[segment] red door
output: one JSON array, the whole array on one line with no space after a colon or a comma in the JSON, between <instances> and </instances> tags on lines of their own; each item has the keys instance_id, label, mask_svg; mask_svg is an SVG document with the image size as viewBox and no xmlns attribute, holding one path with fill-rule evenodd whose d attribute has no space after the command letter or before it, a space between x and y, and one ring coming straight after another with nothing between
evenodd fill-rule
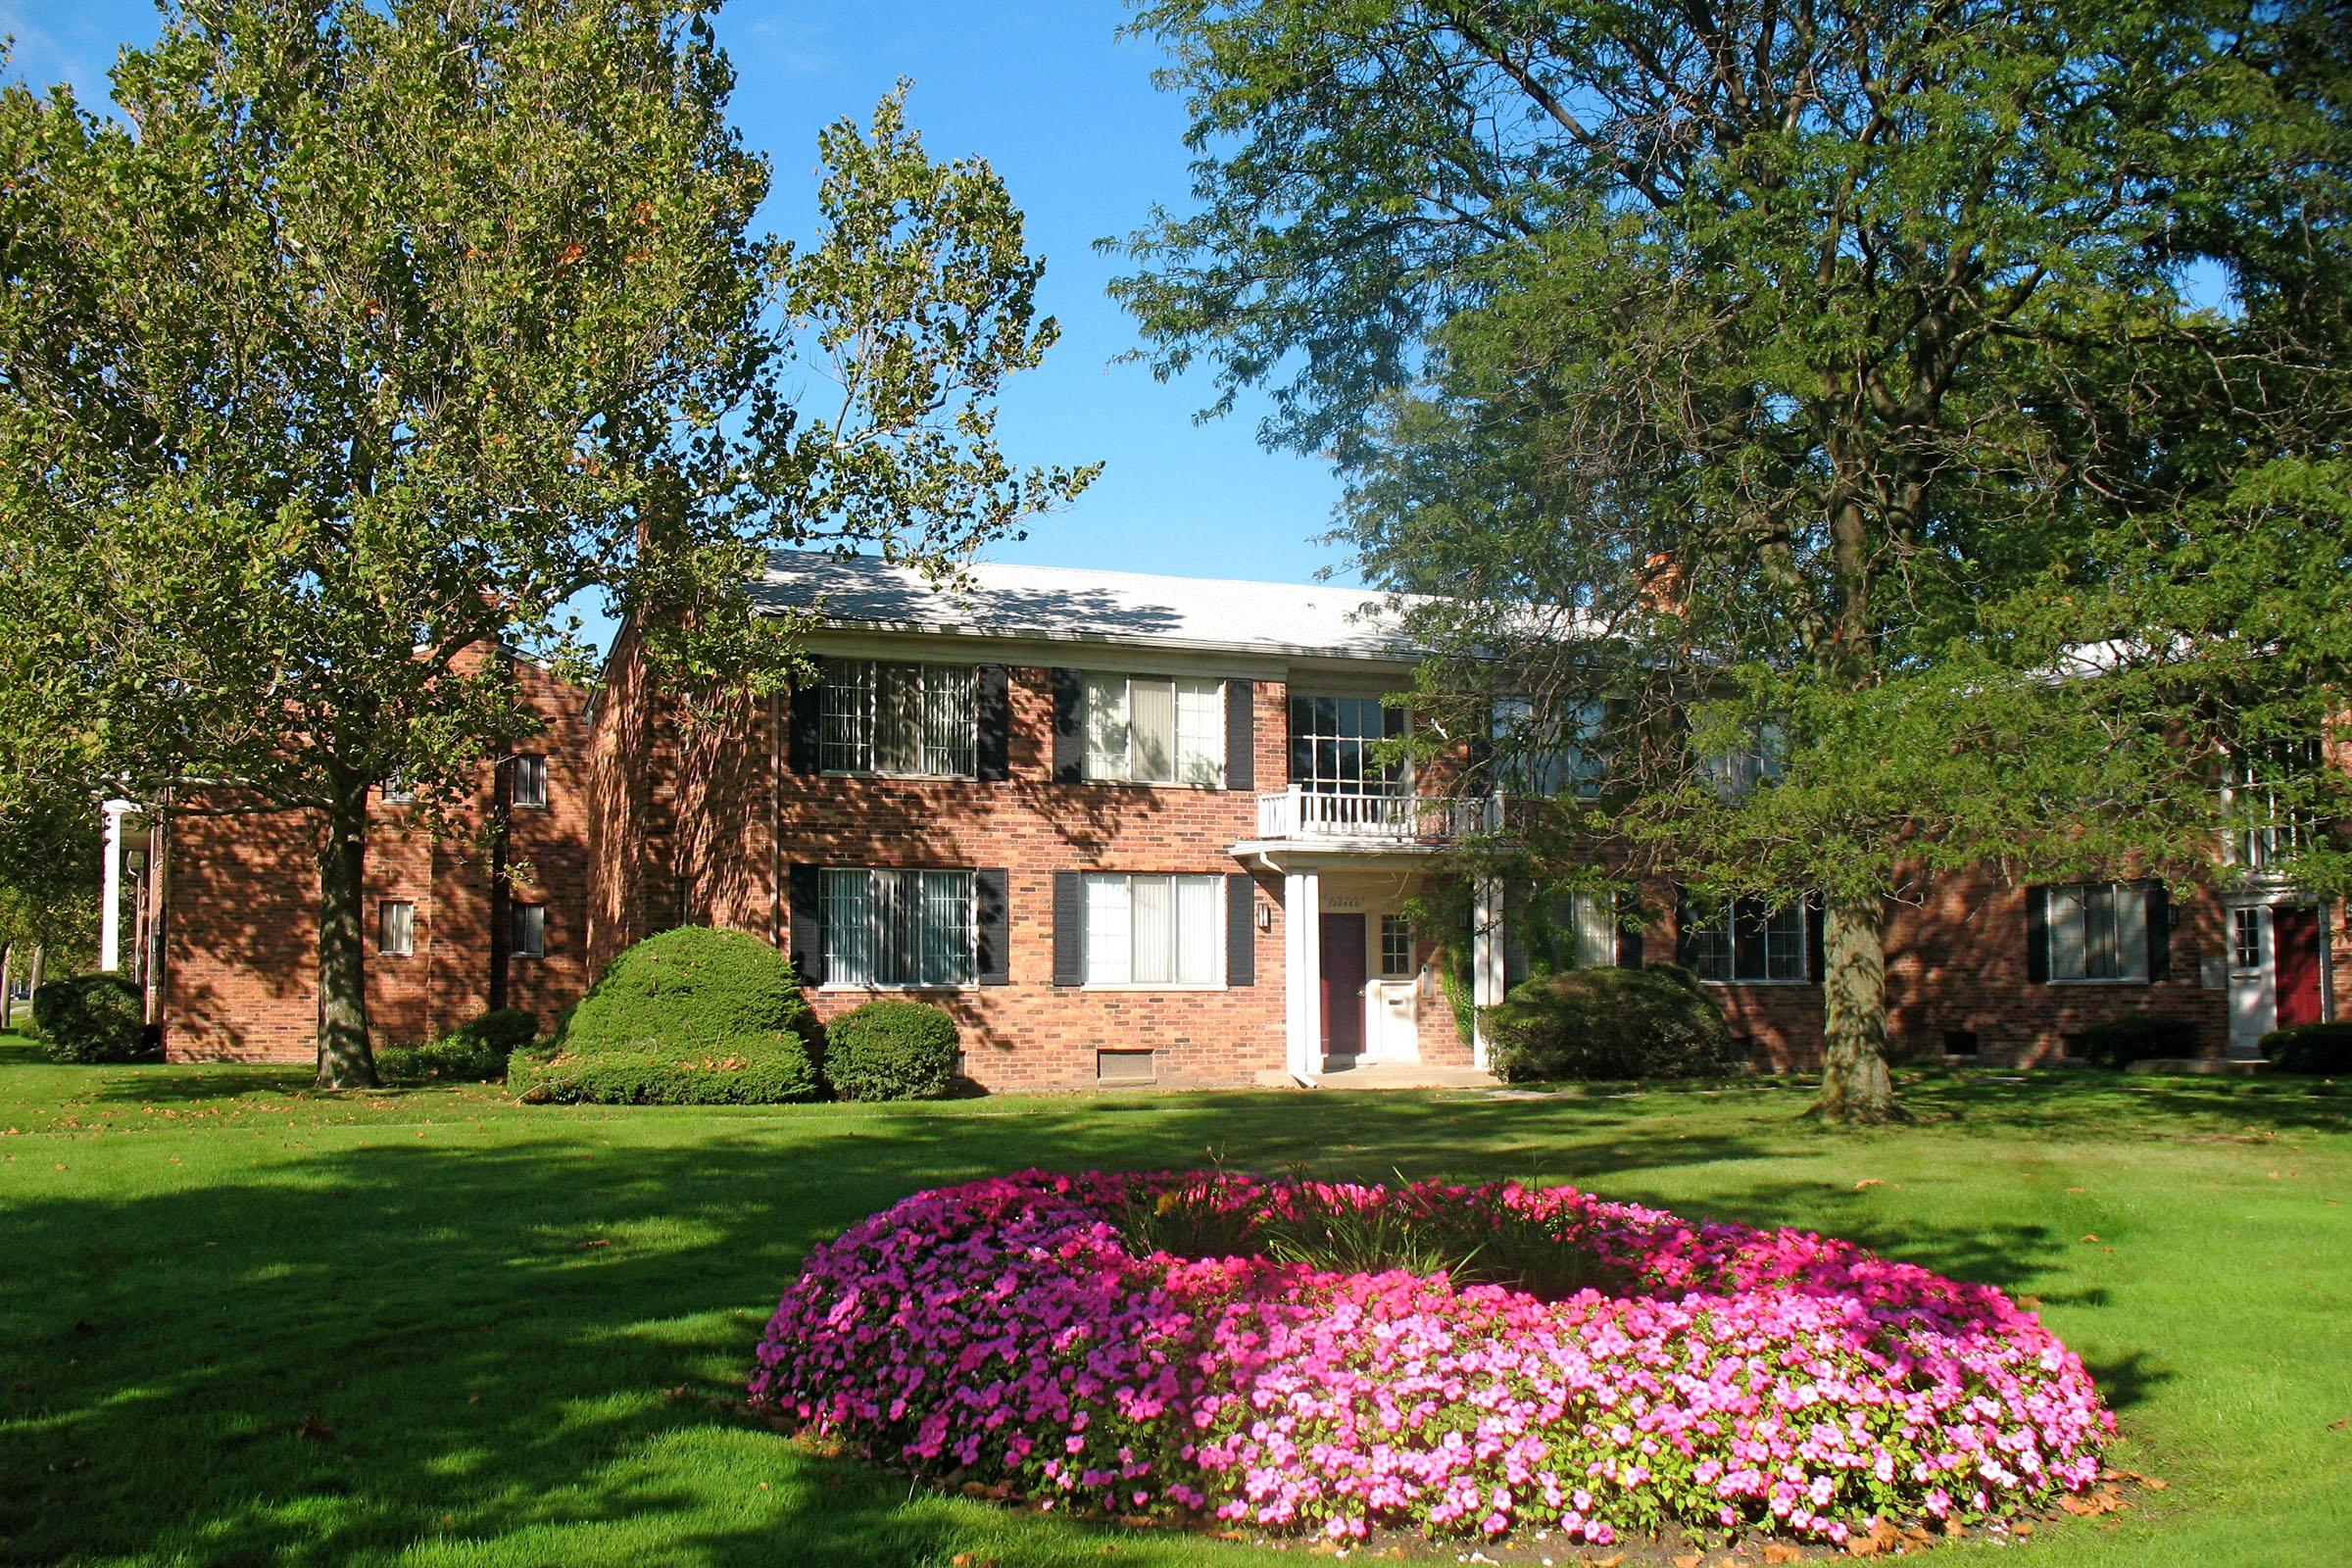
<instances>
[{"instance_id":1,"label":"red door","mask_svg":"<svg viewBox=\"0 0 2352 1568\"><path fill-rule=\"evenodd\" d=\"M1367 922L1363 914L1326 914L1320 917L1321 1027L1324 1054L1328 1056L1352 1056L1360 1054L1362 1045L1362 999L1366 976Z\"/></svg>"},{"instance_id":2,"label":"red door","mask_svg":"<svg viewBox=\"0 0 2352 1568\"><path fill-rule=\"evenodd\" d=\"M2273 908L2273 933L2276 972L2277 1027L2284 1028L2321 1022L2320 935L2318 908L2309 906L2281 906Z\"/></svg>"}]
</instances>

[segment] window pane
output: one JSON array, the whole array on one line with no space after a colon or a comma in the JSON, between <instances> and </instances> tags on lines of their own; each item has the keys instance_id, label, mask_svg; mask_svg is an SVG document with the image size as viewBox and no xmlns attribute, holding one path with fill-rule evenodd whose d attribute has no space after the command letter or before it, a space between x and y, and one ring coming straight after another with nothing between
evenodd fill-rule
<instances>
[{"instance_id":1,"label":"window pane","mask_svg":"<svg viewBox=\"0 0 2352 1568\"><path fill-rule=\"evenodd\" d=\"M1401 914L1388 913L1381 916L1380 942L1381 950L1381 973L1388 977L1402 977L1412 973L1412 941L1409 920Z\"/></svg>"},{"instance_id":2,"label":"window pane","mask_svg":"<svg viewBox=\"0 0 2352 1568\"><path fill-rule=\"evenodd\" d=\"M1218 917L1221 888L1217 878L1205 876L1176 877L1176 960L1174 978L1180 984L1213 985L1217 977L1218 945L1223 927Z\"/></svg>"},{"instance_id":3,"label":"window pane","mask_svg":"<svg viewBox=\"0 0 2352 1568\"><path fill-rule=\"evenodd\" d=\"M874 712L871 767L880 772L914 773L920 769L922 698L918 666L904 664L877 664L874 668Z\"/></svg>"},{"instance_id":4,"label":"window pane","mask_svg":"<svg viewBox=\"0 0 2352 1568\"><path fill-rule=\"evenodd\" d=\"M1085 878L1085 981L1090 984L1115 985L1128 983L1132 975L1128 879L1120 875L1091 874Z\"/></svg>"},{"instance_id":5,"label":"window pane","mask_svg":"<svg viewBox=\"0 0 2352 1568\"><path fill-rule=\"evenodd\" d=\"M1176 780L1185 784L1214 787L1222 784L1224 764L1224 708L1220 681L1185 680L1176 684Z\"/></svg>"},{"instance_id":6,"label":"window pane","mask_svg":"<svg viewBox=\"0 0 2352 1568\"><path fill-rule=\"evenodd\" d=\"M1175 710L1173 681L1129 679L1129 700L1133 777L1140 781L1166 782L1174 779L1175 730Z\"/></svg>"},{"instance_id":7,"label":"window pane","mask_svg":"<svg viewBox=\"0 0 2352 1568\"><path fill-rule=\"evenodd\" d=\"M971 978L973 936L971 916L973 881L970 872L927 871L919 874L921 903L920 927L920 983L941 986L966 984Z\"/></svg>"},{"instance_id":8,"label":"window pane","mask_svg":"<svg viewBox=\"0 0 2352 1568\"><path fill-rule=\"evenodd\" d=\"M512 937L512 954L522 956L539 956L544 955L544 905L520 904L513 906Z\"/></svg>"},{"instance_id":9,"label":"window pane","mask_svg":"<svg viewBox=\"0 0 2352 1568\"><path fill-rule=\"evenodd\" d=\"M829 983L859 985L874 983L871 900L869 876L863 870L827 870L822 873L821 894L822 942L824 973Z\"/></svg>"},{"instance_id":10,"label":"window pane","mask_svg":"<svg viewBox=\"0 0 2352 1568\"><path fill-rule=\"evenodd\" d=\"M2114 948L2113 978L2139 980L2146 978L2149 942L2146 923L2147 904L2144 889L2117 885L2109 888Z\"/></svg>"},{"instance_id":11,"label":"window pane","mask_svg":"<svg viewBox=\"0 0 2352 1568\"><path fill-rule=\"evenodd\" d=\"M1771 912L1766 919L1767 963L1761 978L1777 981L1800 981L1806 978L1805 927L1806 915L1803 906L1790 906Z\"/></svg>"},{"instance_id":12,"label":"window pane","mask_svg":"<svg viewBox=\"0 0 2352 1568\"><path fill-rule=\"evenodd\" d=\"M539 755L516 755L512 761L512 800L515 806L542 807L547 803L545 758Z\"/></svg>"},{"instance_id":13,"label":"window pane","mask_svg":"<svg viewBox=\"0 0 2352 1568\"><path fill-rule=\"evenodd\" d=\"M1702 979L1725 981L1732 979L1732 968L1729 912L1724 906L1693 904L1687 908L1686 915L1691 921L1688 943L1692 973Z\"/></svg>"},{"instance_id":14,"label":"window pane","mask_svg":"<svg viewBox=\"0 0 2352 1568\"><path fill-rule=\"evenodd\" d=\"M968 666L929 665L916 667L923 691L923 752L921 771L934 776L963 776L976 772L976 670Z\"/></svg>"},{"instance_id":15,"label":"window pane","mask_svg":"<svg viewBox=\"0 0 2352 1568\"><path fill-rule=\"evenodd\" d=\"M1139 984L1166 983L1173 978L1173 912L1170 877L1139 876L1130 879L1131 921L1133 930L1132 955L1132 979Z\"/></svg>"},{"instance_id":16,"label":"window pane","mask_svg":"<svg viewBox=\"0 0 2352 1568\"><path fill-rule=\"evenodd\" d=\"M862 771L873 768L870 741L874 666L870 661L826 661L822 692L820 736L821 765L828 770Z\"/></svg>"},{"instance_id":17,"label":"window pane","mask_svg":"<svg viewBox=\"0 0 2352 1568\"><path fill-rule=\"evenodd\" d=\"M1734 902L1732 908L1732 961L1734 978L1740 980L1757 980L1769 977L1766 912L1759 899L1741 898Z\"/></svg>"},{"instance_id":18,"label":"window pane","mask_svg":"<svg viewBox=\"0 0 2352 1568\"><path fill-rule=\"evenodd\" d=\"M1086 746L1085 777L1103 779L1125 779L1130 776L1128 761L1127 681L1125 676L1091 674L1086 679L1084 706L1084 730Z\"/></svg>"},{"instance_id":19,"label":"window pane","mask_svg":"<svg viewBox=\"0 0 2352 1568\"><path fill-rule=\"evenodd\" d=\"M2086 952L2083 896L2086 890L2079 887L2051 888L2048 897L2049 970L2054 979L2081 979L2086 977Z\"/></svg>"},{"instance_id":20,"label":"window pane","mask_svg":"<svg viewBox=\"0 0 2352 1568\"><path fill-rule=\"evenodd\" d=\"M2083 973L2086 978L2114 979L2118 972L2118 961L2114 889L2111 885L2094 885L2082 888L2079 895L2082 916L2084 958Z\"/></svg>"},{"instance_id":21,"label":"window pane","mask_svg":"<svg viewBox=\"0 0 2352 1568\"><path fill-rule=\"evenodd\" d=\"M1603 896L1586 892L1573 894L1571 908L1575 934L1575 964L1581 968L1606 967L1615 964L1617 936L1610 902Z\"/></svg>"}]
</instances>

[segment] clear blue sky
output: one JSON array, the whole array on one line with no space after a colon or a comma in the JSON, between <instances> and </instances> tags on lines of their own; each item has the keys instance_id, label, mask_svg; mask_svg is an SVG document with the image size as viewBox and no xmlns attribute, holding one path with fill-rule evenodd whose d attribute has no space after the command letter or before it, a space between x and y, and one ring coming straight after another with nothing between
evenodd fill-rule
<instances>
[{"instance_id":1,"label":"clear blue sky","mask_svg":"<svg viewBox=\"0 0 2352 1568\"><path fill-rule=\"evenodd\" d=\"M1016 463L1104 462L1104 473L1077 507L1038 522L1028 540L991 548L988 560L1302 582L1341 561L1314 537L1325 529L1339 484L1321 463L1258 449L1252 409L1201 425L1192 417L1214 394L1204 372L1162 386L1143 365L1110 363L1138 342L1131 322L1102 293L1121 262L1093 252L1094 240L1133 230L1155 202L1181 209L1189 193L1181 102L1150 84L1159 54L1151 42L1114 37L1126 11L1112 0L732 0L715 25L741 76L732 111L749 144L770 156L776 177L762 225L792 236L811 226L816 131L845 114L862 121L899 76L913 80L908 113L934 158L979 155L991 161L1027 216L1029 247L1048 261L1041 304L1061 322L1062 340L1044 366L1007 385L1001 435ZM0 0L0 31L17 39L11 74L41 83L67 79L91 105L105 104L106 73L121 43L152 39L159 26L151 0Z\"/></svg>"}]
</instances>

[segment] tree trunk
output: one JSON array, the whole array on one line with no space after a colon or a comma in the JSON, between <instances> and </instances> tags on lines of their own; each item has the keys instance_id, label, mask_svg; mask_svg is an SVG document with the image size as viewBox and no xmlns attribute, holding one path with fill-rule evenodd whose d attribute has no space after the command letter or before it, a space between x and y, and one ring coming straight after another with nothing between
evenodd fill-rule
<instances>
[{"instance_id":1,"label":"tree trunk","mask_svg":"<svg viewBox=\"0 0 2352 1568\"><path fill-rule=\"evenodd\" d=\"M1885 901L1877 895L1834 898L1826 906L1824 935L1825 1061L1823 1086L1810 1113L1829 1123L1876 1124L1902 1118L1903 1112L1895 1099L1886 1054L1886 1025L1884 933Z\"/></svg>"},{"instance_id":2,"label":"tree trunk","mask_svg":"<svg viewBox=\"0 0 2352 1568\"><path fill-rule=\"evenodd\" d=\"M365 789L341 793L336 805L329 809L319 849L320 889L318 984L317 1086L323 1089L372 1088L380 1083L368 1039L363 908L367 823Z\"/></svg>"},{"instance_id":3,"label":"tree trunk","mask_svg":"<svg viewBox=\"0 0 2352 1568\"><path fill-rule=\"evenodd\" d=\"M45 980L45 944L36 943L33 949L29 976L29 992L36 997Z\"/></svg>"},{"instance_id":4,"label":"tree trunk","mask_svg":"<svg viewBox=\"0 0 2352 1568\"><path fill-rule=\"evenodd\" d=\"M0 946L0 1031L8 1030L13 1020L13 966L16 943L12 942Z\"/></svg>"}]
</instances>

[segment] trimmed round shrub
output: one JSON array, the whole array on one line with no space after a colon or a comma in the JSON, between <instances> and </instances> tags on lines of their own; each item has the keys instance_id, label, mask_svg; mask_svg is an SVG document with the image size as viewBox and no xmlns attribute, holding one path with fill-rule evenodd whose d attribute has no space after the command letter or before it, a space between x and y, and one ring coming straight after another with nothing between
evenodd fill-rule
<instances>
[{"instance_id":1,"label":"trimmed round shrub","mask_svg":"<svg viewBox=\"0 0 2352 1568\"><path fill-rule=\"evenodd\" d=\"M636 1104L743 1104L790 1102L816 1099L819 1087L818 1067L806 1038L791 1030L769 1030L735 1036L718 1046L690 1052L622 1051L581 1054L564 1048L524 1051L510 1059L508 1084L525 1102Z\"/></svg>"},{"instance_id":2,"label":"trimmed round shrub","mask_svg":"<svg viewBox=\"0 0 2352 1568\"><path fill-rule=\"evenodd\" d=\"M1474 1539L1556 1531L1570 1544L1685 1532L1877 1545L1900 1529L2012 1518L2096 1486L2115 1423L2080 1358L2006 1295L1810 1233L1692 1220L1562 1188L1349 1185L1205 1172L1026 1173L915 1194L810 1251L757 1347L751 1401L893 1464L1061 1507L1354 1541L1383 1528ZM1462 1265L1494 1265L1489 1236L1581 1259L1586 1286L1548 1294ZM1428 1248L1429 1267L1399 1255L1399 1245Z\"/></svg>"},{"instance_id":3,"label":"trimmed round shrub","mask_svg":"<svg viewBox=\"0 0 2352 1568\"><path fill-rule=\"evenodd\" d=\"M857 1101L886 1101L938 1098L947 1092L955 1075L959 1034L953 1017L937 1004L879 999L862 1004L834 1018L826 1028L825 1077L838 1097Z\"/></svg>"},{"instance_id":4,"label":"trimmed round shrub","mask_svg":"<svg viewBox=\"0 0 2352 1568\"><path fill-rule=\"evenodd\" d=\"M115 973L96 973L46 981L31 998L31 1021L50 1060L65 1063L108 1063L136 1061L153 1056L145 1027L143 999L137 987Z\"/></svg>"},{"instance_id":5,"label":"trimmed round shrub","mask_svg":"<svg viewBox=\"0 0 2352 1568\"><path fill-rule=\"evenodd\" d=\"M386 1047L374 1053L378 1070L388 1079L408 1081L493 1082L505 1078L513 1053L528 1048L537 1038L537 1016L531 1011L518 1008L492 1009L435 1041L423 1045Z\"/></svg>"},{"instance_id":6,"label":"trimmed round shrub","mask_svg":"<svg viewBox=\"0 0 2352 1568\"><path fill-rule=\"evenodd\" d=\"M2352 1076L2352 1021L2296 1026L2273 1031L2263 1036L2258 1048L2276 1072L2328 1076Z\"/></svg>"},{"instance_id":7,"label":"trimmed round shrub","mask_svg":"<svg viewBox=\"0 0 2352 1568\"><path fill-rule=\"evenodd\" d=\"M2082 1030L2076 1042L2076 1055L2096 1065L2120 1070L2135 1060L2192 1058L2201 1054L2195 1021L2180 1016L2135 1010L2103 1020Z\"/></svg>"},{"instance_id":8,"label":"trimmed round shrub","mask_svg":"<svg viewBox=\"0 0 2352 1568\"><path fill-rule=\"evenodd\" d=\"M1492 1069L1504 1081L1668 1079L1730 1075L1742 1069L1746 1061L1715 1004L1690 972L1668 964L1639 968L1601 967L1562 970L1525 982L1480 1015L1489 1036Z\"/></svg>"},{"instance_id":9,"label":"trimmed round shrub","mask_svg":"<svg viewBox=\"0 0 2352 1568\"><path fill-rule=\"evenodd\" d=\"M667 1054L722 1046L744 1035L788 1028L805 1036L814 1034L814 1020L790 961L767 943L741 932L689 925L657 934L618 954L572 1012L561 1040L566 1054L587 1054L616 1052Z\"/></svg>"}]
</instances>

